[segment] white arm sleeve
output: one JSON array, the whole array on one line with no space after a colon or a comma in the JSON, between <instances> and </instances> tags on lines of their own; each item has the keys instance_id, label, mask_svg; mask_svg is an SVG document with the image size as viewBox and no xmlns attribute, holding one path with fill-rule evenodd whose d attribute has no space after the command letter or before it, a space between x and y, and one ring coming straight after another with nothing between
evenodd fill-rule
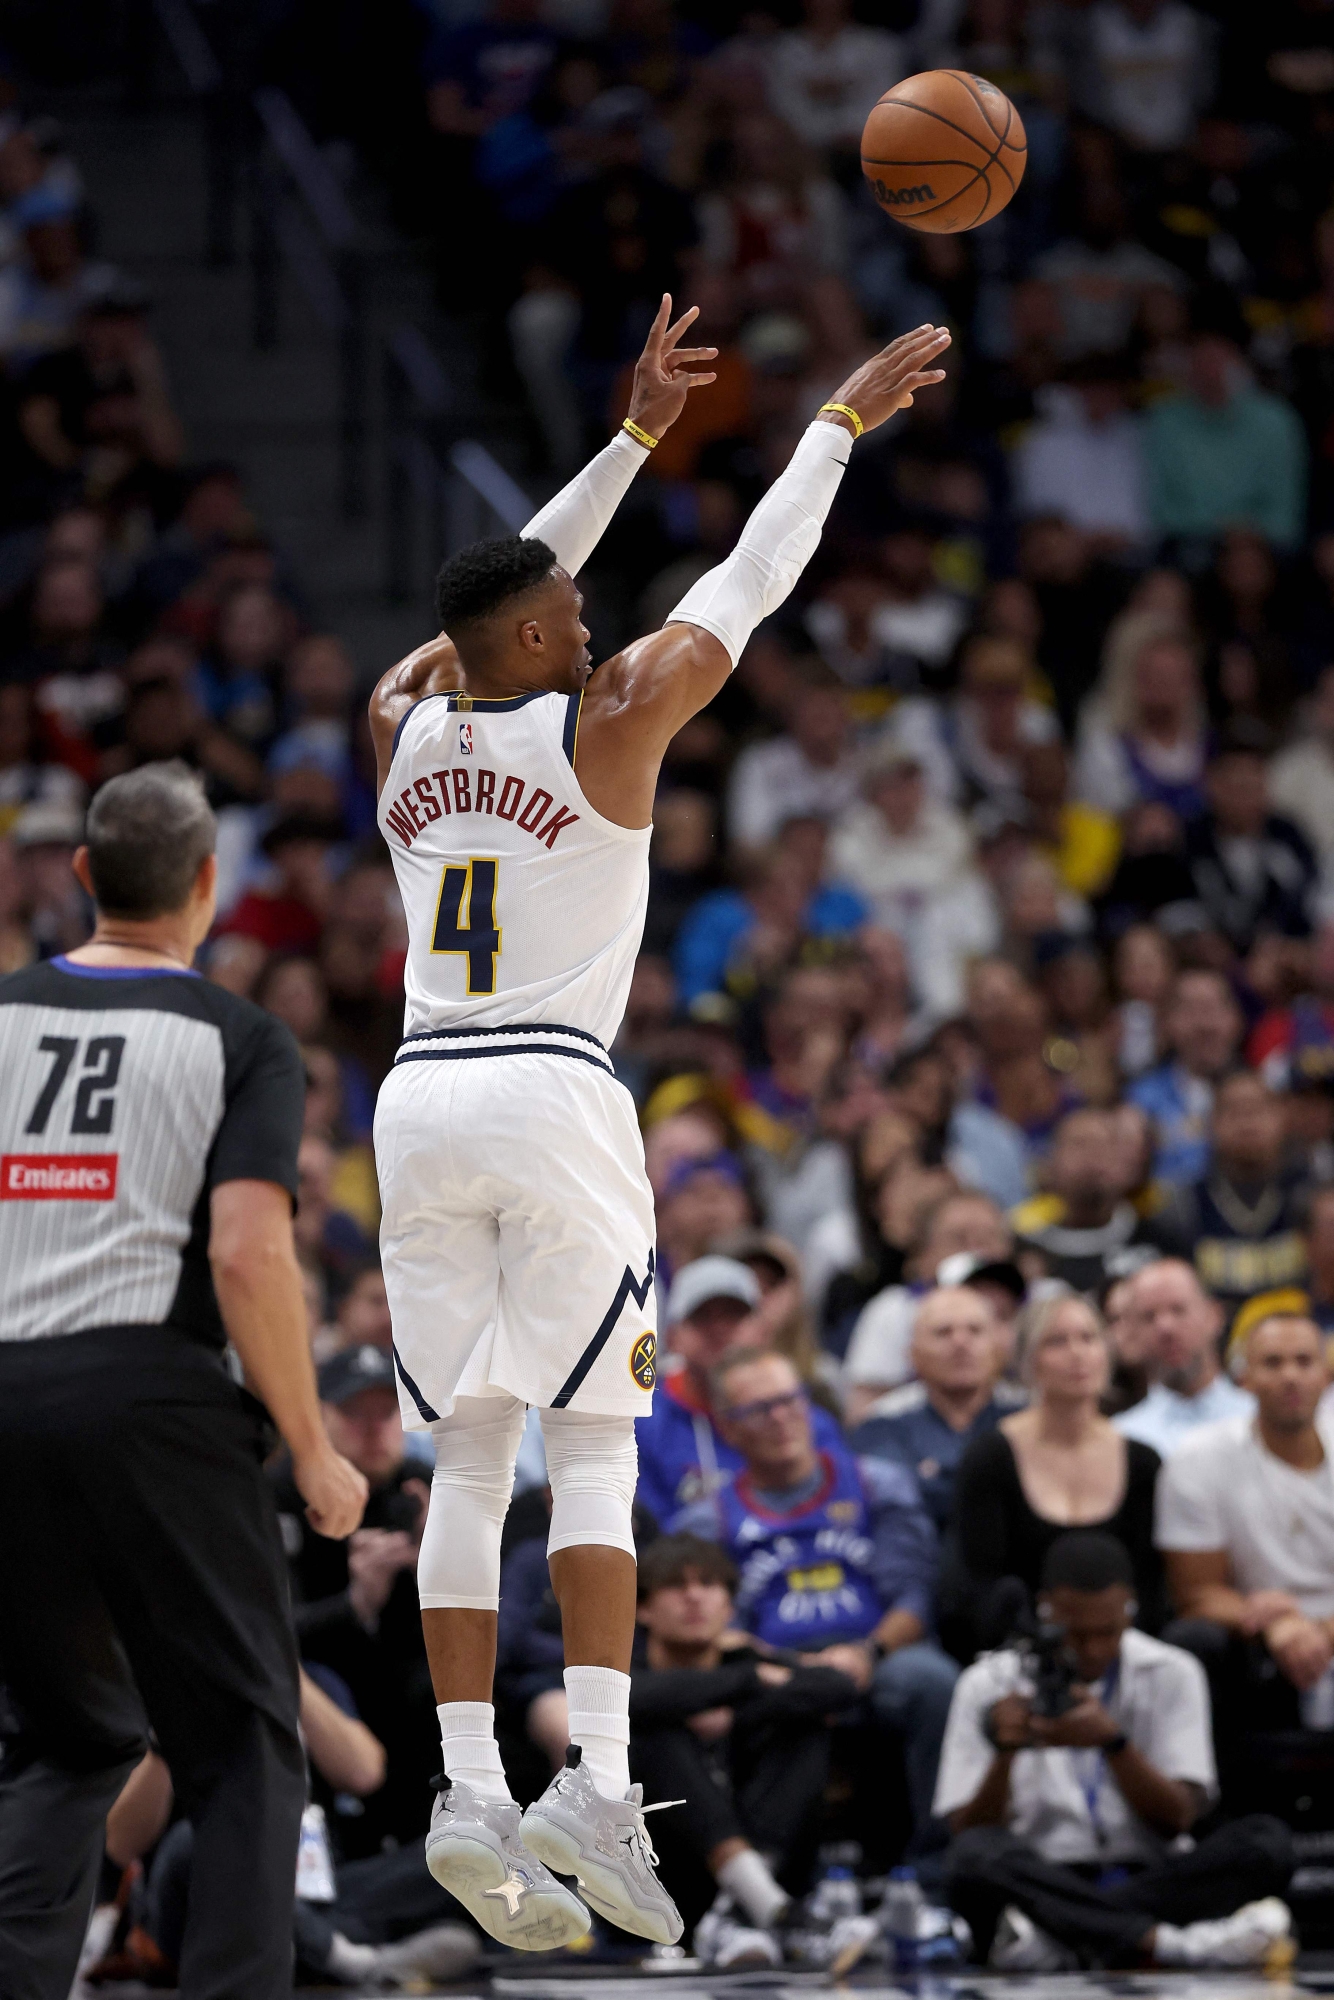
<instances>
[{"instance_id":1,"label":"white arm sleeve","mask_svg":"<svg viewBox=\"0 0 1334 2000\"><path fill-rule=\"evenodd\" d=\"M572 577L578 574L596 547L633 478L650 454L622 429L590 463L542 508L520 532L524 538L543 540L551 547L559 563Z\"/></svg>"},{"instance_id":2,"label":"white arm sleeve","mask_svg":"<svg viewBox=\"0 0 1334 2000\"><path fill-rule=\"evenodd\" d=\"M852 449L852 435L840 425L813 421L802 436L788 466L752 513L733 552L722 564L705 574L679 603L666 622L689 622L710 632L725 646L734 667L756 626L784 602L814 552Z\"/></svg>"}]
</instances>

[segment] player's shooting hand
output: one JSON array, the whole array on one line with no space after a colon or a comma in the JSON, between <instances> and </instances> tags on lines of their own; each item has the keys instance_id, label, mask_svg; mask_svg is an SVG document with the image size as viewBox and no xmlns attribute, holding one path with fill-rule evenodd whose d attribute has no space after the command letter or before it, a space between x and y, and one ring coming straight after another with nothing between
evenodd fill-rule
<instances>
[{"instance_id":1,"label":"player's shooting hand","mask_svg":"<svg viewBox=\"0 0 1334 2000\"><path fill-rule=\"evenodd\" d=\"M360 1472L326 1442L293 1459L293 1477L305 1504L307 1518L316 1532L332 1539L345 1539L358 1527L363 1515L368 1494L367 1482Z\"/></svg>"},{"instance_id":2,"label":"player's shooting hand","mask_svg":"<svg viewBox=\"0 0 1334 2000\"><path fill-rule=\"evenodd\" d=\"M665 293L634 372L628 418L652 437L660 438L681 413L691 389L712 384L716 378L715 372L699 372L692 364L711 361L718 354L715 347L683 348L678 344L698 316L699 308L691 307L673 324L669 324L672 299Z\"/></svg>"},{"instance_id":3,"label":"player's shooting hand","mask_svg":"<svg viewBox=\"0 0 1334 2000\"><path fill-rule=\"evenodd\" d=\"M945 370L935 365L952 340L947 329L927 324L898 338L856 370L831 396L830 403L845 404L856 411L866 431L876 428L897 411L910 406L916 391L945 380ZM846 418L833 414L827 419L851 429Z\"/></svg>"}]
</instances>

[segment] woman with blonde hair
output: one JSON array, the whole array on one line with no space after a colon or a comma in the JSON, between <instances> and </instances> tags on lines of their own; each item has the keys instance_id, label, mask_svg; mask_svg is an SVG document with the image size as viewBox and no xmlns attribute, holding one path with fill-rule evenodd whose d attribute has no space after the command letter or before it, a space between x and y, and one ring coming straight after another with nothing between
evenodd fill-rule
<instances>
[{"instance_id":1,"label":"woman with blonde hair","mask_svg":"<svg viewBox=\"0 0 1334 2000\"><path fill-rule=\"evenodd\" d=\"M1075 793L1084 801L1118 817L1137 803L1164 804L1183 822L1204 810L1203 776L1207 747L1206 718L1196 642L1188 626L1161 611L1145 610L1125 613L1109 632L1100 679L1080 728L1074 780Z\"/></svg>"},{"instance_id":2,"label":"woman with blonde hair","mask_svg":"<svg viewBox=\"0 0 1334 2000\"><path fill-rule=\"evenodd\" d=\"M971 1443L961 1462L956 1483L957 1526L964 1565L980 1587L1017 1577L1035 1597L1043 1562L1050 1546L1070 1528L1096 1528L1120 1539L1135 1568L1140 1624L1155 1629L1163 1614L1161 1562L1153 1544L1154 1489L1160 1462L1156 1451L1121 1436L1100 1408L1111 1375L1112 1357L1104 1322L1089 1300L1065 1288L1044 1297L1021 1315L1017 1362L1031 1398L1029 1406L1003 1419L997 1429Z\"/></svg>"}]
</instances>

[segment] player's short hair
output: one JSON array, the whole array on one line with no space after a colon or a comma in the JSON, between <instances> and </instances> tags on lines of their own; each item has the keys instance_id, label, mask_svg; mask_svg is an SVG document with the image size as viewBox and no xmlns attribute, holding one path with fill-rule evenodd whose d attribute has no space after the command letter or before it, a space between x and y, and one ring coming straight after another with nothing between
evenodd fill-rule
<instances>
[{"instance_id":1,"label":"player's short hair","mask_svg":"<svg viewBox=\"0 0 1334 2000\"><path fill-rule=\"evenodd\" d=\"M733 1596L738 1585L738 1572L729 1555L719 1544L691 1534L677 1534L657 1537L639 1556L637 1590L639 1602L647 1602L658 1590L680 1587L693 1577L707 1583L719 1583Z\"/></svg>"},{"instance_id":2,"label":"player's short hair","mask_svg":"<svg viewBox=\"0 0 1334 2000\"><path fill-rule=\"evenodd\" d=\"M1040 1587L1043 1592L1062 1588L1095 1594L1114 1585L1124 1585L1133 1592L1135 1581L1131 1558L1123 1543L1113 1535L1099 1531L1072 1531L1059 1536L1048 1551L1041 1568Z\"/></svg>"},{"instance_id":3,"label":"player's short hair","mask_svg":"<svg viewBox=\"0 0 1334 2000\"><path fill-rule=\"evenodd\" d=\"M216 848L217 824L199 778L180 760L148 764L110 780L96 792L88 813L85 835L90 873L97 906L108 915L144 920L168 914L185 905L202 863Z\"/></svg>"},{"instance_id":4,"label":"player's short hair","mask_svg":"<svg viewBox=\"0 0 1334 2000\"><path fill-rule=\"evenodd\" d=\"M441 630L451 637L482 621L544 581L558 560L546 542L515 536L477 541L445 562L437 575L436 607Z\"/></svg>"}]
</instances>

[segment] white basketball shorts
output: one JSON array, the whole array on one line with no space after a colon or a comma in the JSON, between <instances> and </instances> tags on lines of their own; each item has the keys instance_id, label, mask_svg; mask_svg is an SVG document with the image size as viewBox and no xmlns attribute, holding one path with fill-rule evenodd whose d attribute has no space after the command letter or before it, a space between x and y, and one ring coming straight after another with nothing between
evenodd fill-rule
<instances>
[{"instance_id":1,"label":"white basketball shorts","mask_svg":"<svg viewBox=\"0 0 1334 2000\"><path fill-rule=\"evenodd\" d=\"M572 1029L544 1027L482 1031L447 1030L408 1037L380 1091L375 1118L375 1145L382 1204L381 1243L404 1425L418 1430L451 1413L455 1397L504 1392L540 1407L571 1408L591 1414L640 1416L648 1413L655 1376L656 1314L653 1281L654 1211L633 1099L615 1077L601 1043Z\"/></svg>"}]
</instances>

